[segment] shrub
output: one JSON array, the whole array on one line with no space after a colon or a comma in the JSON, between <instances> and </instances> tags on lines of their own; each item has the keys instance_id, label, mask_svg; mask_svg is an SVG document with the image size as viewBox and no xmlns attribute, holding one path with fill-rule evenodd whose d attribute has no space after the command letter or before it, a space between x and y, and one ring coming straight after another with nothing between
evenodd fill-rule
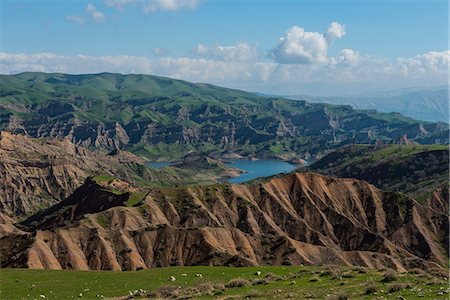
<instances>
[{"instance_id":1,"label":"shrub","mask_svg":"<svg viewBox=\"0 0 450 300\"><path fill-rule=\"evenodd\" d=\"M329 276L333 278L337 278L342 276L343 272L341 268L337 266L332 266L330 267L329 267L320 273L319 277Z\"/></svg>"},{"instance_id":2,"label":"shrub","mask_svg":"<svg viewBox=\"0 0 450 300\"><path fill-rule=\"evenodd\" d=\"M377 292L377 287L374 283L370 283L366 286L365 293L367 295L372 294L376 292Z\"/></svg>"},{"instance_id":3,"label":"shrub","mask_svg":"<svg viewBox=\"0 0 450 300\"><path fill-rule=\"evenodd\" d=\"M390 286L388 291L390 292L388 293L393 293L401 291L404 287L404 286L399 284L395 284Z\"/></svg>"},{"instance_id":4,"label":"shrub","mask_svg":"<svg viewBox=\"0 0 450 300\"><path fill-rule=\"evenodd\" d=\"M159 287L156 291L154 291L156 297L169 298L173 298L178 296L179 292L179 288L175 286L169 285L165 285L167 286L163 286Z\"/></svg>"},{"instance_id":5,"label":"shrub","mask_svg":"<svg viewBox=\"0 0 450 300\"><path fill-rule=\"evenodd\" d=\"M397 275L396 271L392 270L393 269L389 269L384 272L383 279L381 281L385 283L387 282L391 282L396 280L397 279Z\"/></svg>"},{"instance_id":6,"label":"shrub","mask_svg":"<svg viewBox=\"0 0 450 300\"><path fill-rule=\"evenodd\" d=\"M358 266L353 269L359 274L367 274L367 271L364 267Z\"/></svg>"},{"instance_id":7,"label":"shrub","mask_svg":"<svg viewBox=\"0 0 450 300\"><path fill-rule=\"evenodd\" d=\"M214 290L223 291L226 289L224 284L220 283L217 283L213 284L213 286Z\"/></svg>"},{"instance_id":8,"label":"shrub","mask_svg":"<svg viewBox=\"0 0 450 300\"><path fill-rule=\"evenodd\" d=\"M280 279L281 278L277 275L271 272L267 273L264 277L264 278L269 280L270 281L276 281Z\"/></svg>"},{"instance_id":9,"label":"shrub","mask_svg":"<svg viewBox=\"0 0 450 300\"><path fill-rule=\"evenodd\" d=\"M256 279L252 281L252 284L255 285L265 285L271 282L271 280L267 278L262 278L260 279Z\"/></svg>"},{"instance_id":10,"label":"shrub","mask_svg":"<svg viewBox=\"0 0 450 300\"><path fill-rule=\"evenodd\" d=\"M213 285L211 283L207 282L203 283L202 283L197 286L197 290L201 293L209 293L213 291L214 289Z\"/></svg>"},{"instance_id":11,"label":"shrub","mask_svg":"<svg viewBox=\"0 0 450 300\"><path fill-rule=\"evenodd\" d=\"M238 279L233 279L228 282L225 286L227 288L236 288L249 286L251 284L248 280L240 278L236 278Z\"/></svg>"},{"instance_id":12,"label":"shrub","mask_svg":"<svg viewBox=\"0 0 450 300\"><path fill-rule=\"evenodd\" d=\"M348 300L349 298L348 296L344 294L341 294L337 296L336 299L337 300Z\"/></svg>"}]
</instances>

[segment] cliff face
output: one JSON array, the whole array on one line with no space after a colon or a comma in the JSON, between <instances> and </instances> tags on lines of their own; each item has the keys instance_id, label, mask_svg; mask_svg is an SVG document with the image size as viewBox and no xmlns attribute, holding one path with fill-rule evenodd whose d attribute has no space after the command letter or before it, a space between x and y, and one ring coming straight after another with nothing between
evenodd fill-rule
<instances>
[{"instance_id":1,"label":"cliff face","mask_svg":"<svg viewBox=\"0 0 450 300\"><path fill-rule=\"evenodd\" d=\"M123 179L135 185L139 182L156 185L206 183L213 183L222 176L234 176L239 174L239 170L228 167L213 159L188 157L180 165L169 170L148 168L142 159L128 152L116 150L108 154L97 151L92 151L80 145L76 145L67 139L36 139L21 135L12 134L4 131L0 131L0 213L19 219L55 204L71 195L75 189L82 185L88 176L99 175L109 175L119 179Z\"/></svg>"},{"instance_id":2,"label":"cliff face","mask_svg":"<svg viewBox=\"0 0 450 300\"><path fill-rule=\"evenodd\" d=\"M82 185L86 177L97 172L104 174L115 174L120 177L133 172L126 164L139 164L143 161L135 156L124 152L120 152L113 156L93 152L81 146L77 146L67 139L61 140L32 139L25 136L12 134L8 132L0 131L0 211L10 216L21 217L52 205L69 196L77 188Z\"/></svg>"},{"instance_id":3,"label":"cliff face","mask_svg":"<svg viewBox=\"0 0 450 300\"><path fill-rule=\"evenodd\" d=\"M175 265L224 265L235 266L295 264L317 265L322 264L359 265L378 268L387 267L403 270L415 267L432 268L443 266L447 263L448 243L448 193L439 190L425 207L403 194L384 192L363 181L335 178L309 173L298 173L275 178L263 183L235 185L220 185L154 190L132 208L123 204L130 195L114 193L89 180L71 196L57 205L18 224L1 238L1 266L56 269L132 270Z\"/></svg>"}]
</instances>

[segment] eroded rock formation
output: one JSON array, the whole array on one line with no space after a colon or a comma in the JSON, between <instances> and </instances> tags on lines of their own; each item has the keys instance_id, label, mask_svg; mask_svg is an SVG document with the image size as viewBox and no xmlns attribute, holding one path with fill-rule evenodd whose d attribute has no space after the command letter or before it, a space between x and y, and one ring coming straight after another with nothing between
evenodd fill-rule
<instances>
[{"instance_id":1,"label":"eroded rock formation","mask_svg":"<svg viewBox=\"0 0 450 300\"><path fill-rule=\"evenodd\" d=\"M174 188L153 190L139 203L132 207L126 207L124 203L128 197L127 193L114 193L90 180L59 204L18 224L1 238L1 267L24 267L41 269L132 270L175 265L213 265L246 266L265 264L276 265L320 264L359 265L377 268L388 267L402 271L411 268L438 268L446 265L448 249L448 191L439 190L425 206L402 194L382 191L363 181L336 178L310 173L295 173L268 180L263 183Z\"/></svg>"}]
</instances>

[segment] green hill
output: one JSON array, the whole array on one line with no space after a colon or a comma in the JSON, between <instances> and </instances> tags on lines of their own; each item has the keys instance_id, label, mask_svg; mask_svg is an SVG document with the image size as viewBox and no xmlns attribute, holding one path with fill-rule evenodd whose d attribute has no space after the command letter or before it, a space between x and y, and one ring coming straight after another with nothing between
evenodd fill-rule
<instances>
[{"instance_id":1,"label":"green hill","mask_svg":"<svg viewBox=\"0 0 450 300\"><path fill-rule=\"evenodd\" d=\"M242 91L148 75L124 75L107 73L84 75L33 73L23 73L16 75L0 75L0 129L26 134L33 137L70 137L74 143L109 149L120 148L130 150L152 160L175 159L192 150L220 152L230 151L245 155L294 157L301 153L305 155L313 155L351 143L373 143L378 139L392 144L406 133L411 140L419 140L423 143L448 143L448 124L420 122L395 113L378 113L374 111L360 111L347 106L324 104L312 104L305 101L288 100L278 97L266 97Z\"/></svg>"},{"instance_id":2,"label":"green hill","mask_svg":"<svg viewBox=\"0 0 450 300\"><path fill-rule=\"evenodd\" d=\"M440 187L448 184L449 149L448 145L386 145L382 146L364 145L352 145L340 149L327 155L307 168L308 170L320 173L339 177L363 179L385 190L398 191L404 192L419 200L425 200L429 195Z\"/></svg>"}]
</instances>

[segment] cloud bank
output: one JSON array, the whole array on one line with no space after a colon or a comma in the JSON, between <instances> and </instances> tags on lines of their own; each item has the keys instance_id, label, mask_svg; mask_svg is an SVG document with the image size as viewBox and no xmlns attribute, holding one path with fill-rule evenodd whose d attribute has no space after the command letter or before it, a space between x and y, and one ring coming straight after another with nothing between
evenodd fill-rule
<instances>
[{"instance_id":1,"label":"cloud bank","mask_svg":"<svg viewBox=\"0 0 450 300\"><path fill-rule=\"evenodd\" d=\"M253 47L246 43L237 43L236 45L228 46L215 45L210 47L200 44L192 51L194 55L198 57L217 60L230 61L251 61L256 59L258 55L257 49Z\"/></svg>"},{"instance_id":2,"label":"cloud bank","mask_svg":"<svg viewBox=\"0 0 450 300\"><path fill-rule=\"evenodd\" d=\"M448 84L448 67L450 54L449 50L440 52L434 51L407 58L401 58L394 60L379 59L363 56L351 49L344 49L335 57L329 58L328 63L319 65L313 64L280 64L269 61L252 61L240 60L240 56L227 54L224 59L220 56L212 58L188 57L172 58L168 57L150 58L146 57L121 55L117 56L88 56L82 55L66 56L50 53L28 54L17 54L0 52L0 74L13 74L28 71L74 73L91 73L108 72L152 74L199 82L206 82L225 86L269 93L314 93L314 87L319 93L338 94L346 90L355 91L355 87L364 88L397 88L417 85L422 86L427 85ZM211 49L207 47L207 53L216 49L216 45ZM222 54L221 49L217 54Z\"/></svg>"}]
</instances>

